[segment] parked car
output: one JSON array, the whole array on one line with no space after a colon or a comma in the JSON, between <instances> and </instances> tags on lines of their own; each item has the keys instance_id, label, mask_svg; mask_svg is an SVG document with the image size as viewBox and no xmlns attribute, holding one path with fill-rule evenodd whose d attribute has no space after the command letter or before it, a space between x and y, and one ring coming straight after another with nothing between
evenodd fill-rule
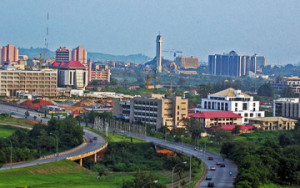
<instances>
[{"instance_id":1,"label":"parked car","mask_svg":"<svg viewBox=\"0 0 300 188\"><path fill-rule=\"evenodd\" d=\"M216 169L216 167L212 166L210 168L211 171L215 171Z\"/></svg>"},{"instance_id":2,"label":"parked car","mask_svg":"<svg viewBox=\"0 0 300 188\"><path fill-rule=\"evenodd\" d=\"M208 187L214 187L214 182L208 182Z\"/></svg>"},{"instance_id":3,"label":"parked car","mask_svg":"<svg viewBox=\"0 0 300 188\"><path fill-rule=\"evenodd\" d=\"M208 160L213 160L213 157L209 156L211 157L208 157Z\"/></svg>"},{"instance_id":4,"label":"parked car","mask_svg":"<svg viewBox=\"0 0 300 188\"><path fill-rule=\"evenodd\" d=\"M97 137L92 138L95 140L97 140Z\"/></svg>"},{"instance_id":5,"label":"parked car","mask_svg":"<svg viewBox=\"0 0 300 188\"><path fill-rule=\"evenodd\" d=\"M226 166L225 163L221 163L220 166L221 167L225 167Z\"/></svg>"},{"instance_id":6,"label":"parked car","mask_svg":"<svg viewBox=\"0 0 300 188\"><path fill-rule=\"evenodd\" d=\"M90 139L89 142L92 143L93 143L93 139Z\"/></svg>"},{"instance_id":7,"label":"parked car","mask_svg":"<svg viewBox=\"0 0 300 188\"><path fill-rule=\"evenodd\" d=\"M211 175L207 175L206 178L206 180L212 180L212 176Z\"/></svg>"}]
</instances>

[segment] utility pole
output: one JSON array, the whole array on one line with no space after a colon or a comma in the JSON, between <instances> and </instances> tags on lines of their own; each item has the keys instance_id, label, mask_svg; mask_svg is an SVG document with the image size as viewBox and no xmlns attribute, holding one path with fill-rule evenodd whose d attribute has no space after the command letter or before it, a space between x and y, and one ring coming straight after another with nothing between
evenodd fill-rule
<instances>
[{"instance_id":1,"label":"utility pole","mask_svg":"<svg viewBox=\"0 0 300 188\"><path fill-rule=\"evenodd\" d=\"M58 136L55 134L54 133L50 133L50 135L54 135L56 138L56 160L58 160Z\"/></svg>"}]
</instances>

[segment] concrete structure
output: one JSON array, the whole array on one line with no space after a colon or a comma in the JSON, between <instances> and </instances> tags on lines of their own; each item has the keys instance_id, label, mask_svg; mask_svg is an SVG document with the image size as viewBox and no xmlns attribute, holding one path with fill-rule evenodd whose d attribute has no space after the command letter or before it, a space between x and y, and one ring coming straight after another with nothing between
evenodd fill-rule
<instances>
[{"instance_id":1,"label":"concrete structure","mask_svg":"<svg viewBox=\"0 0 300 188\"><path fill-rule=\"evenodd\" d=\"M200 63L197 57L189 57L179 56L178 58L177 56L175 61L178 66L182 69L196 69L200 67Z\"/></svg>"},{"instance_id":2,"label":"concrete structure","mask_svg":"<svg viewBox=\"0 0 300 188\"><path fill-rule=\"evenodd\" d=\"M271 80L270 82L274 88L275 90L280 91L287 87L289 87L296 93L300 94L300 77L296 76L286 77L288 76L280 76Z\"/></svg>"},{"instance_id":3,"label":"concrete structure","mask_svg":"<svg viewBox=\"0 0 300 188\"><path fill-rule=\"evenodd\" d=\"M85 69L87 69L84 65L77 61L70 61L66 63L64 62L61 63L55 62L52 64L52 67L58 69L58 85L59 87L63 87L75 89L83 89L87 86L88 82L88 71Z\"/></svg>"},{"instance_id":4,"label":"concrete structure","mask_svg":"<svg viewBox=\"0 0 300 188\"><path fill-rule=\"evenodd\" d=\"M136 97L130 100L130 122L135 123L139 122L145 124L149 124L153 126L153 128L158 129L162 126L166 125L169 129L178 128L185 128L184 124L183 119L188 117L188 100L181 97L175 96L166 98L165 95L155 94L147 94L140 97Z\"/></svg>"},{"instance_id":5,"label":"concrete structure","mask_svg":"<svg viewBox=\"0 0 300 188\"><path fill-rule=\"evenodd\" d=\"M19 52L18 48L11 44L6 45L8 46L2 47L0 45L0 63L1 65L5 65L18 64L19 56Z\"/></svg>"},{"instance_id":6,"label":"concrete structure","mask_svg":"<svg viewBox=\"0 0 300 188\"><path fill-rule=\"evenodd\" d=\"M73 49L72 52L72 60L74 61L78 61L83 64L86 65L87 63L88 55L87 57L87 52L82 46L78 46L78 47Z\"/></svg>"},{"instance_id":7,"label":"concrete structure","mask_svg":"<svg viewBox=\"0 0 300 188\"><path fill-rule=\"evenodd\" d=\"M198 118L204 127L205 128L209 128L214 126L229 125L242 125L242 119L243 117L234 113L231 111L201 111L193 114L189 114L190 119L191 118Z\"/></svg>"},{"instance_id":8,"label":"concrete structure","mask_svg":"<svg viewBox=\"0 0 300 188\"><path fill-rule=\"evenodd\" d=\"M254 73L256 73L256 65L258 61L261 61L262 57L264 60L264 56L259 56L255 55L251 57L247 55L239 55L234 51L232 51L228 54L221 55L219 54L213 55L209 55L208 59L209 69L209 73L213 75L219 75L230 76L239 77L248 75L250 71Z\"/></svg>"},{"instance_id":9,"label":"concrete structure","mask_svg":"<svg viewBox=\"0 0 300 188\"><path fill-rule=\"evenodd\" d=\"M43 69L45 70L35 71L12 70L0 70L0 96L15 96L21 91L26 91L26 93L39 96L57 96L57 70Z\"/></svg>"},{"instance_id":10,"label":"concrete structure","mask_svg":"<svg viewBox=\"0 0 300 188\"><path fill-rule=\"evenodd\" d=\"M130 101L120 99L120 98L116 99L113 99L113 104L112 115L115 117L119 117L130 120Z\"/></svg>"},{"instance_id":11,"label":"concrete structure","mask_svg":"<svg viewBox=\"0 0 300 188\"><path fill-rule=\"evenodd\" d=\"M273 103L273 116L281 116L296 119L300 119L300 102L299 98L279 98L281 99L274 100Z\"/></svg>"},{"instance_id":12,"label":"concrete structure","mask_svg":"<svg viewBox=\"0 0 300 188\"><path fill-rule=\"evenodd\" d=\"M297 120L281 117L263 117L259 118L254 118L249 120L249 124L254 126L259 129L264 130L294 130L295 126L295 123Z\"/></svg>"},{"instance_id":13,"label":"concrete structure","mask_svg":"<svg viewBox=\"0 0 300 188\"><path fill-rule=\"evenodd\" d=\"M95 63L89 62L88 65L88 82L90 82L94 80L98 81L109 82L110 82L110 74L111 76L110 69L109 70L108 65L100 63Z\"/></svg>"},{"instance_id":14,"label":"concrete structure","mask_svg":"<svg viewBox=\"0 0 300 188\"><path fill-rule=\"evenodd\" d=\"M202 99L200 108L195 108L195 112L204 111L231 111L243 117L243 121L242 122L243 124L248 122L249 118L262 117L264 117L264 111L259 111L259 107L260 107L259 101L253 101L253 97L245 93L241 92L241 90L236 90L232 88L229 88L213 94L209 94L207 98Z\"/></svg>"},{"instance_id":15,"label":"concrete structure","mask_svg":"<svg viewBox=\"0 0 300 188\"><path fill-rule=\"evenodd\" d=\"M55 58L58 63L65 62L69 62L71 59L71 53L70 49L69 49L65 47L60 47L60 48L56 50L56 56Z\"/></svg>"},{"instance_id":16,"label":"concrete structure","mask_svg":"<svg viewBox=\"0 0 300 188\"><path fill-rule=\"evenodd\" d=\"M157 36L156 43L156 72L160 73L161 71L162 73L162 45L163 39L162 41L162 37L160 34Z\"/></svg>"}]
</instances>

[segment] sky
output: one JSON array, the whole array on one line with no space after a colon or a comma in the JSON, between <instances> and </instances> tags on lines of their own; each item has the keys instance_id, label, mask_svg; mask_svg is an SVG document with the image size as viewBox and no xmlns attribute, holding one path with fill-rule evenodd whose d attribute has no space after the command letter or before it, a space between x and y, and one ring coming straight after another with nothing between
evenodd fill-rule
<instances>
[{"instance_id":1,"label":"sky","mask_svg":"<svg viewBox=\"0 0 300 188\"><path fill-rule=\"evenodd\" d=\"M258 54L266 56L266 64L295 64L300 62L300 0L294 0L160 0L27 0L0 0L0 45L14 44L18 47L45 47L46 28L48 24L49 30L48 42L50 50L55 50L60 46L65 46L72 49L80 45L84 46L89 52L99 52L117 55L127 55L140 53L151 57L155 56L155 42L158 32L163 36L163 50L170 50L175 49L181 51L183 56L196 56L201 61L207 62L208 55L215 54L222 54L234 50L239 54L248 55ZM164 51L163 56L170 59L172 54ZM49 12L50 18L47 23L47 12Z\"/></svg>"}]
</instances>

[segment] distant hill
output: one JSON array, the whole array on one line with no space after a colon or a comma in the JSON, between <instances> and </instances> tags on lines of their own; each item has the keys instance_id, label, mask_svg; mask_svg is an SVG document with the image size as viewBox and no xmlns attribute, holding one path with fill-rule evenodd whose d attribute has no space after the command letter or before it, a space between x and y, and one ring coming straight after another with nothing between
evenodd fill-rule
<instances>
[{"instance_id":1,"label":"distant hill","mask_svg":"<svg viewBox=\"0 0 300 188\"><path fill-rule=\"evenodd\" d=\"M127 62L144 63L150 60L151 58L142 54L124 55L114 55L102 53L94 52L88 52L88 59L92 61L123 61ZM19 48L19 54L22 55L28 55L30 59L31 58L38 58L40 57L40 53L44 53L46 49L42 48L28 48L30 49L23 48ZM53 58L55 57L55 53L54 51L46 50L47 56L49 58Z\"/></svg>"}]
</instances>

